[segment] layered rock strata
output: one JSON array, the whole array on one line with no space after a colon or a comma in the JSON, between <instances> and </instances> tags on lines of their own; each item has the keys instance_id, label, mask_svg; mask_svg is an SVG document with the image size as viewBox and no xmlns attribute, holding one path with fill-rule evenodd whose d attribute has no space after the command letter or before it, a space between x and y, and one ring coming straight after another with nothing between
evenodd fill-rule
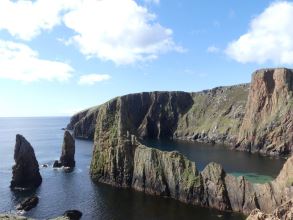
<instances>
[{"instance_id":1,"label":"layered rock strata","mask_svg":"<svg viewBox=\"0 0 293 220\"><path fill-rule=\"evenodd\" d=\"M17 134L19 135L16 135L16 142L14 152L14 156L15 164L12 169L12 179L10 187L13 189L21 188L30 189L39 187L42 182L42 178L39 171L39 165L35 155L34 150L30 143L21 135Z\"/></svg>"}]
</instances>

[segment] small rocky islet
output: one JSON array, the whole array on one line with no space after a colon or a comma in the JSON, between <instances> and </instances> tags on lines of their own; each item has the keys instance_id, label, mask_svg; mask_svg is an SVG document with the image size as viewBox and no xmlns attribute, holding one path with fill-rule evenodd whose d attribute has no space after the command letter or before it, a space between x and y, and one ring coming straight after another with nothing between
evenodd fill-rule
<instances>
[{"instance_id":1,"label":"small rocky islet","mask_svg":"<svg viewBox=\"0 0 293 220\"><path fill-rule=\"evenodd\" d=\"M30 191L33 193L35 189L39 187L43 181L40 172L39 168L39 164L36 158L33 147L31 145L22 135L18 134L16 136L16 142L14 152L14 156L15 164L12 168L12 178L10 188L14 191ZM75 164L74 156L75 152L75 141L70 132L66 130L64 134L62 149L62 154L59 161L61 162L57 161L59 167L63 166L69 168L74 168ZM39 201L39 196L34 195L25 199L16 206L16 209L20 211L29 211L37 206ZM68 210L64 212L63 216L55 218L52 218L52 220L77 220L82 217L82 213L77 210ZM0 219L15 220L22 220L31 219L22 216L7 214L0 214ZM43 167L47 168L49 165L44 165Z\"/></svg>"},{"instance_id":2,"label":"small rocky islet","mask_svg":"<svg viewBox=\"0 0 293 220\"><path fill-rule=\"evenodd\" d=\"M283 68L258 70L253 74L251 83L227 87L221 87L196 93L176 92L153 92L132 94L115 98L99 106L88 109L73 116L67 128L72 130L76 138L90 139L94 141L94 147L90 170L90 174L94 182L100 182L112 185L117 187L130 188L153 195L169 197L190 204L214 208L225 211L241 212L249 216L248 220L261 219L292 219L293 177L293 157L291 157L293 142L293 70ZM229 144L234 149L267 155L289 157L277 178L270 182L263 184L254 184L248 181L243 177L235 177L227 174L219 164L211 163L201 172L196 168L196 164L177 152L165 152L142 145L141 139L159 138L181 139L211 143L222 143ZM74 152L69 150L63 143L62 154L59 163L64 163L63 150L74 156ZM71 165L75 164L74 160L69 159Z\"/></svg>"}]
</instances>

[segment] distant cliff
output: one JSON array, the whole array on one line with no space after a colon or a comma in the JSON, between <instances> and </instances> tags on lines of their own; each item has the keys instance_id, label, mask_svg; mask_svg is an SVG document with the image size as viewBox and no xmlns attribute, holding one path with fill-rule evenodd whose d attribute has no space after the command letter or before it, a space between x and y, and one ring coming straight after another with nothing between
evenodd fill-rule
<instances>
[{"instance_id":1,"label":"distant cliff","mask_svg":"<svg viewBox=\"0 0 293 220\"><path fill-rule=\"evenodd\" d=\"M194 140L206 142L219 142L236 143L238 131L245 113L245 107L248 94L249 84L227 87L220 87L210 90L195 93L177 92L149 92L125 95L114 99L102 105L78 113L71 118L68 129L73 129L76 137L80 138L93 139L96 121L99 111L105 106L111 106L118 114L122 113L120 109L120 104L128 108L123 112L128 118L127 124L131 124L131 133L143 139L150 138L172 138Z\"/></svg>"},{"instance_id":2,"label":"distant cliff","mask_svg":"<svg viewBox=\"0 0 293 220\"><path fill-rule=\"evenodd\" d=\"M130 133L144 139L151 138L168 138L192 140L210 143L225 143L240 150L254 152L258 152L269 155L287 155L291 153L293 141L293 119L292 111L293 99L292 95L293 87L293 71L288 69L280 68L278 69L264 69L256 71L253 75L251 84L244 84L235 86L223 87L193 93L177 92L153 92L132 94L116 98L102 105L78 113L72 117L68 128L74 130L74 133L77 138L84 138L93 140L97 117L101 108L106 105L115 105L112 103L122 103L127 106L126 112L121 112L118 105L114 107L118 114L131 114L126 123L131 125Z\"/></svg>"}]
</instances>

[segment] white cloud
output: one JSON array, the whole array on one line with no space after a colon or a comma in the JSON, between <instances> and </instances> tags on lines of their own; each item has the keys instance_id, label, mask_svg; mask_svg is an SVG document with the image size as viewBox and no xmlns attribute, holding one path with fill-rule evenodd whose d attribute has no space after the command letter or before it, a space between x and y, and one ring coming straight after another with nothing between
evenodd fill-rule
<instances>
[{"instance_id":1,"label":"white cloud","mask_svg":"<svg viewBox=\"0 0 293 220\"><path fill-rule=\"evenodd\" d=\"M207 48L207 52L210 53L216 53L220 52L220 49L218 47L214 46L210 46Z\"/></svg>"},{"instance_id":2,"label":"white cloud","mask_svg":"<svg viewBox=\"0 0 293 220\"><path fill-rule=\"evenodd\" d=\"M61 23L62 19L61 12L65 10L69 9L75 6L77 2L74 0L46 0L26 1L22 1L0 0L0 30L6 30L13 36L25 40L30 40L40 34L44 30L51 30L55 26Z\"/></svg>"},{"instance_id":3,"label":"white cloud","mask_svg":"<svg viewBox=\"0 0 293 220\"><path fill-rule=\"evenodd\" d=\"M242 63L255 62L261 64L267 62L272 62L275 64L293 64L293 3L285 1L278 1L272 4L259 15L252 20L251 22L249 31L237 40L230 43L226 50L226 54L237 61Z\"/></svg>"},{"instance_id":4,"label":"white cloud","mask_svg":"<svg viewBox=\"0 0 293 220\"><path fill-rule=\"evenodd\" d=\"M0 40L0 78L16 80L25 82L29 82L41 80L45 80L54 81L52 80L61 81L65 81L71 77L71 73L73 72L73 68L69 65L61 62L48 60L40 59L37 52L33 50L25 44L6 41Z\"/></svg>"},{"instance_id":5,"label":"white cloud","mask_svg":"<svg viewBox=\"0 0 293 220\"><path fill-rule=\"evenodd\" d=\"M70 43L75 43L79 47L81 52L88 57L96 57L100 59L112 61L118 64L131 64L140 61L144 61L156 59L160 54L170 51L183 51L183 49L177 46L172 39L172 30L164 27L157 23L155 14L150 13L145 7L140 6L133 0L103 0L99 1L93 0L84 0L74 9L65 14L64 18L64 22L67 27L78 33L70 39Z\"/></svg>"},{"instance_id":6,"label":"white cloud","mask_svg":"<svg viewBox=\"0 0 293 220\"><path fill-rule=\"evenodd\" d=\"M80 78L78 83L81 85L93 85L98 82L109 80L111 77L110 75L106 74L88 74L86 75L82 75Z\"/></svg>"}]
</instances>

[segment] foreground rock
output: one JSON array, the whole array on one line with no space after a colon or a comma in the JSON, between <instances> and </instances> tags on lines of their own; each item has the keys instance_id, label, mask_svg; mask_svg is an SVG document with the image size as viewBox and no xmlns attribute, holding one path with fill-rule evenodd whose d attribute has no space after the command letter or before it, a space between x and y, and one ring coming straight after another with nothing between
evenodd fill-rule
<instances>
[{"instance_id":1,"label":"foreground rock","mask_svg":"<svg viewBox=\"0 0 293 220\"><path fill-rule=\"evenodd\" d=\"M71 220L77 220L81 219L82 215L82 213L80 211L76 210L69 210L65 212L64 215L66 217Z\"/></svg>"},{"instance_id":2,"label":"foreground rock","mask_svg":"<svg viewBox=\"0 0 293 220\"><path fill-rule=\"evenodd\" d=\"M248 214L253 210L257 208L265 212L271 212L283 203L293 197L293 189L292 185L293 173L293 157L288 159L279 175L274 181L264 184L253 184L249 182L243 177L236 177L226 174L220 165L215 163L210 163L201 173L197 170L195 163L190 161L177 152L165 152L144 146L133 136L125 136L106 141L106 133L99 133L103 138L97 136L91 168L91 176L94 181L101 182L120 187L126 187L135 189L149 194L163 196L173 198L183 202L202 206L215 208L220 210L241 212Z\"/></svg>"},{"instance_id":3,"label":"foreground rock","mask_svg":"<svg viewBox=\"0 0 293 220\"><path fill-rule=\"evenodd\" d=\"M280 206L276 209L274 211L272 214L266 214L262 212L258 209L253 210L249 216L248 216L247 220L292 220L293 218L293 200L291 200Z\"/></svg>"},{"instance_id":4,"label":"foreground rock","mask_svg":"<svg viewBox=\"0 0 293 220\"><path fill-rule=\"evenodd\" d=\"M23 201L17 206L17 210L21 210L28 211L32 209L37 206L38 202L39 202L39 198L37 196L33 196L29 198L28 198Z\"/></svg>"},{"instance_id":5,"label":"foreground rock","mask_svg":"<svg viewBox=\"0 0 293 220\"><path fill-rule=\"evenodd\" d=\"M26 189L31 189L39 187L42 182L42 178L39 171L39 165L37 160L35 156L34 150L30 143L21 135L17 134L19 135L16 135L16 142L15 146L14 155L15 164L12 169L12 179L10 187L13 189L21 188Z\"/></svg>"},{"instance_id":6,"label":"foreground rock","mask_svg":"<svg viewBox=\"0 0 293 220\"><path fill-rule=\"evenodd\" d=\"M53 167L62 167L62 166L71 168L75 167L75 158L74 160L75 152L75 141L70 132L66 130L64 134L64 138L62 148L62 153L59 161L55 161Z\"/></svg>"},{"instance_id":7,"label":"foreground rock","mask_svg":"<svg viewBox=\"0 0 293 220\"><path fill-rule=\"evenodd\" d=\"M35 220L31 218L29 218L22 216L7 214L0 214L0 220ZM71 220L68 217L62 216L60 217L49 219L47 220Z\"/></svg>"}]
</instances>

